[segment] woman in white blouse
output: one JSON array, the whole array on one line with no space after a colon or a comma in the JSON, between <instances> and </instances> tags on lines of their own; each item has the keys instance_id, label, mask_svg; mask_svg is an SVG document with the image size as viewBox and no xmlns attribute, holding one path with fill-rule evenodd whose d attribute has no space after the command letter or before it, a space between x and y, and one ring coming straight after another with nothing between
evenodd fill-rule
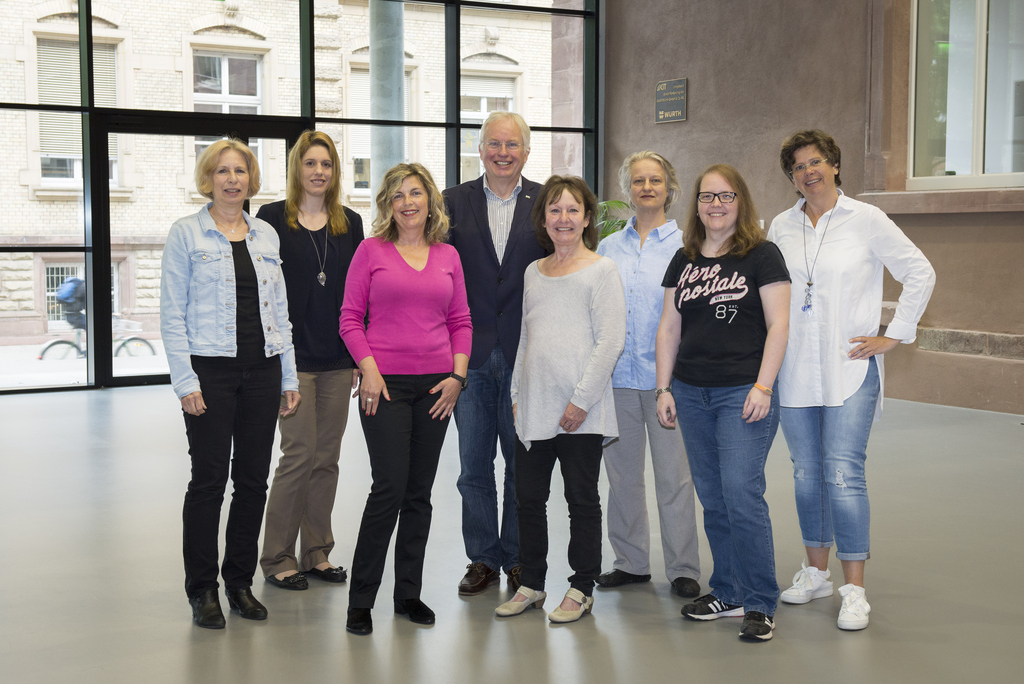
<instances>
[{"instance_id":1,"label":"woman in white blouse","mask_svg":"<svg viewBox=\"0 0 1024 684\"><path fill-rule=\"evenodd\" d=\"M793 460L797 509L807 556L791 587L780 595L784 603L801 604L834 594L827 561L833 543L845 578L838 628L857 631L866 627L870 610L863 583L865 561L870 557L869 532L870 513L865 476L866 448L872 422L880 415L884 372L882 355L902 343L911 344L935 283L935 273L926 257L880 209L850 198L840 192L840 149L832 137L818 129L796 133L783 143L779 161L802 199L773 220L768 236L782 251L793 280L788 347L780 375L781 425ZM903 287L897 310L883 337L879 335L884 266Z\"/></svg>"}]
</instances>

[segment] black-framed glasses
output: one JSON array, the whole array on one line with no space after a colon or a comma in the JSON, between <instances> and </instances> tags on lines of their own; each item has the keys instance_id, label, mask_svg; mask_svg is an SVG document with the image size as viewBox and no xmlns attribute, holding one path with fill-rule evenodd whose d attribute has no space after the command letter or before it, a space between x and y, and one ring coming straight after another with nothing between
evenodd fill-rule
<instances>
[{"instance_id":1,"label":"black-framed glasses","mask_svg":"<svg viewBox=\"0 0 1024 684\"><path fill-rule=\"evenodd\" d=\"M698 202L708 204L712 203L716 197L718 198L721 203L726 204L733 203L737 197L737 193L733 192L721 192L717 193L707 192L702 192L697 194L697 198Z\"/></svg>"},{"instance_id":2,"label":"black-framed glasses","mask_svg":"<svg viewBox=\"0 0 1024 684\"><path fill-rule=\"evenodd\" d=\"M795 175L801 174L808 170L816 170L823 164L827 163L827 160L819 158L815 158L808 161L808 162L795 165L792 168L792 174Z\"/></svg>"}]
</instances>

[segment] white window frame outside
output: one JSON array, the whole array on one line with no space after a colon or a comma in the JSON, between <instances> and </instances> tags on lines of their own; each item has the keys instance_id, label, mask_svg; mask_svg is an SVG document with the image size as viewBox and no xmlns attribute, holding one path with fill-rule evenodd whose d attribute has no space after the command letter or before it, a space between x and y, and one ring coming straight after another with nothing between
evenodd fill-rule
<instances>
[{"instance_id":1,"label":"white window frame outside","mask_svg":"<svg viewBox=\"0 0 1024 684\"><path fill-rule=\"evenodd\" d=\"M196 50L192 55L193 60L197 57L210 57L220 59L222 66L222 76L223 90L227 89L230 78L229 63L232 58L246 58L256 62L256 94L251 96L243 95L232 95L226 92L215 94L199 93L195 92L194 77L192 82L193 98L193 111L196 105L218 106L222 110L218 113L230 114L230 106L256 107L256 114L263 114L263 56L259 54L205 50ZM200 146L204 149L214 141L201 141L197 139L195 143L196 147L196 157L200 154ZM256 156L262 167L262 150L263 146L262 141L257 144Z\"/></svg>"},{"instance_id":2,"label":"white window frame outside","mask_svg":"<svg viewBox=\"0 0 1024 684\"><path fill-rule=\"evenodd\" d=\"M971 174L961 174L953 176L914 176L916 123L917 64L919 0L915 0L912 6L908 111L908 147L906 191L1007 188L1024 187L1024 172L1000 173L983 173L984 169L988 34L988 0L975 0L975 41L972 128Z\"/></svg>"},{"instance_id":3,"label":"white window frame outside","mask_svg":"<svg viewBox=\"0 0 1024 684\"><path fill-rule=\"evenodd\" d=\"M195 53L257 57L259 62L258 89L260 96L260 115L276 115L278 69L275 45L269 41L218 35L193 35L182 36L182 58L180 64L184 89L183 110L192 112L197 101L194 89L194 57ZM262 138L257 159L261 170L262 188L256 196L267 202L277 197L278 191L269 180L276 176L270 166L278 163L278 152L283 150L283 141ZM194 137L185 137L185 169L194 169L196 160L196 141ZM210 201L196 190L191 174L186 174L188 178L188 195L192 202L205 203ZM205 99L201 94L197 102L202 103Z\"/></svg>"},{"instance_id":4,"label":"white window frame outside","mask_svg":"<svg viewBox=\"0 0 1024 684\"><path fill-rule=\"evenodd\" d=\"M485 100L488 96L480 91L474 92L466 90L466 84L469 79L491 79L511 82L511 90L509 112L518 112L517 106L519 102L518 91L518 74L503 72L474 73L463 71L461 75L462 91L459 98L467 97L478 98L481 104L480 111L471 113L462 110L460 105L460 118L463 123L482 124L490 113L486 109ZM483 163L479 155L479 149L472 151L463 151L460 140L460 181L465 182L471 178L461 178L462 171L461 162L475 156L478 166L478 171L474 178L479 177L484 171ZM463 135L470 131L475 129L463 129Z\"/></svg>"},{"instance_id":5,"label":"white window frame outside","mask_svg":"<svg viewBox=\"0 0 1024 684\"><path fill-rule=\"evenodd\" d=\"M30 110L26 114L28 154L28 182L30 199L45 201L64 201L81 199L83 192L81 159L71 156L62 158L75 159L73 178L43 179L42 174L42 158L39 119L39 112ZM79 38L77 22L61 23L26 23L24 30L24 69L26 102L38 102L39 94L38 69L38 41L42 39L77 42ZM132 70L127 67L132 48L130 33L123 30L94 26L93 39L95 43L115 45L115 85L118 107L131 107ZM131 190L124 187L123 156L131 153L118 144L110 181L110 195L112 200L123 200L130 198Z\"/></svg>"},{"instance_id":6,"label":"white window frame outside","mask_svg":"<svg viewBox=\"0 0 1024 684\"><path fill-rule=\"evenodd\" d=\"M355 179L353 148L353 128L360 124L351 124L344 127L343 136L344 151L342 155L342 160L346 170L343 181L347 195L358 203L365 204L372 201L373 188L358 188L354 187ZM417 120L420 115L419 104L418 62L407 56L404 63L405 81L405 118L410 121ZM352 112L353 98L349 95L353 92L352 75L354 71L369 72L369 54L358 48L356 54L349 57L345 74L346 79L345 86L344 110L346 118L357 118ZM406 161L416 161L419 157L419 137L415 127L406 127ZM368 110L364 118L371 118ZM365 126L369 131L373 127Z\"/></svg>"},{"instance_id":7,"label":"white window frame outside","mask_svg":"<svg viewBox=\"0 0 1024 684\"><path fill-rule=\"evenodd\" d=\"M85 266L84 261L47 261L43 260L43 291L44 301L43 306L48 332L60 332L73 330L64 317L65 312L62 307L60 318L51 318L50 314L51 308L57 305L55 296L57 290L67 277L76 277L85 281ZM121 302L120 271L121 261L111 261L111 298L112 310L116 315L119 311ZM49 281L50 275L49 270L58 268L68 270L62 280L52 287Z\"/></svg>"}]
</instances>

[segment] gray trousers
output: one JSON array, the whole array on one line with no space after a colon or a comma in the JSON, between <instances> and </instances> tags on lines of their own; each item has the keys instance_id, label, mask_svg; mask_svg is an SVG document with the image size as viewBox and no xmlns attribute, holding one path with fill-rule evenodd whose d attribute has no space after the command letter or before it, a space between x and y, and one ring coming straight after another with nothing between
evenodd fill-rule
<instances>
[{"instance_id":1,"label":"gray trousers","mask_svg":"<svg viewBox=\"0 0 1024 684\"><path fill-rule=\"evenodd\" d=\"M338 482L341 443L347 422L353 371L349 369L312 373L298 372L301 401L295 414L279 419L282 454L273 481L267 503L264 543L260 564L264 577L289 570L307 570L327 560L334 546L331 519ZM294 551L301 529L301 542L299 560Z\"/></svg>"},{"instance_id":2,"label":"gray trousers","mask_svg":"<svg viewBox=\"0 0 1024 684\"><path fill-rule=\"evenodd\" d=\"M647 437L650 442L662 543L667 577L670 581L682 576L700 580L694 488L680 430L668 430L659 424L656 411L655 391L613 388L619 437L604 448L604 461L609 483L607 514L608 536L616 557L612 568L639 575L650 574L650 535L644 477Z\"/></svg>"}]
</instances>

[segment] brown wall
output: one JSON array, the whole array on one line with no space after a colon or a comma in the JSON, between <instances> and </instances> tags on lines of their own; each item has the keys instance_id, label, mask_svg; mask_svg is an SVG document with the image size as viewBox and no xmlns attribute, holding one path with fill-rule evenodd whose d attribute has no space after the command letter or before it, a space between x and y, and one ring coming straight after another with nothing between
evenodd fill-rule
<instances>
[{"instance_id":1,"label":"brown wall","mask_svg":"<svg viewBox=\"0 0 1024 684\"><path fill-rule=\"evenodd\" d=\"M963 341L950 331L977 331L968 342L985 345L989 334L1024 336L1024 212L1018 211L1024 192L903 193L905 176L909 9L907 0L840 1L800 0L766 3L735 0L701 3L678 0L607 0L605 31L604 199L621 198L616 179L621 160L634 151L651 148L665 155L675 166L687 197L697 174L712 162L736 165L750 186L765 226L797 198L778 165L778 148L787 134L810 127L828 130L842 147L842 189L854 198L866 190L883 191L868 200L883 207L932 261L937 273L937 286L920 327L932 330L931 345ZM886 395L891 397L1024 414L1024 358L996 358L997 354L921 350L915 345L902 345L887 358ZM660 80L688 78L687 121L656 125L654 90ZM1002 349L1023 349L1024 337L1002 338ZM896 300L900 287L887 276L885 300ZM670 211L670 217L682 219L690 203L685 199ZM994 200L1013 210L992 212Z\"/></svg>"},{"instance_id":2,"label":"brown wall","mask_svg":"<svg viewBox=\"0 0 1024 684\"><path fill-rule=\"evenodd\" d=\"M671 161L687 194L700 170L716 162L735 165L748 183L766 228L776 214L798 199L778 164L779 144L794 131L815 127L829 131L844 150L841 174L844 192L855 195L863 189L867 73L868 11L863 1L823 2L819 0L686 2L670 0L608 0L605 47L605 199L622 198L615 179L619 165L628 154L643 149L655 149ZM687 121L655 124L655 86L658 81L687 77ZM677 219L689 209L683 201L670 215Z\"/></svg>"}]
</instances>

